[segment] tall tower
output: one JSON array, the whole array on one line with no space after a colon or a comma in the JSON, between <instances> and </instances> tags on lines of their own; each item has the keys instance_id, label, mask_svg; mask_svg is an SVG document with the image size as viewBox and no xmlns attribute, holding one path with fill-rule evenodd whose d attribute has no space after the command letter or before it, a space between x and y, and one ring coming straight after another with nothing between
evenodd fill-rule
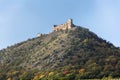
<instances>
[{"instance_id":1,"label":"tall tower","mask_svg":"<svg viewBox=\"0 0 120 80\"><path fill-rule=\"evenodd\" d=\"M73 26L73 20L72 19L68 19L67 23L68 25L68 29L71 29Z\"/></svg>"}]
</instances>

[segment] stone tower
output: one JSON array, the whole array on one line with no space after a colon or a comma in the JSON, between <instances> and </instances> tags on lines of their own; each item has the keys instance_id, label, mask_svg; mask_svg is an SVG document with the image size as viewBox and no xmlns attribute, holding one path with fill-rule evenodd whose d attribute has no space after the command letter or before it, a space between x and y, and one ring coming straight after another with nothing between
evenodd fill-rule
<instances>
[{"instance_id":1,"label":"stone tower","mask_svg":"<svg viewBox=\"0 0 120 80\"><path fill-rule=\"evenodd\" d=\"M72 19L68 19L67 23L68 25L68 29L71 29L73 27L73 23Z\"/></svg>"}]
</instances>

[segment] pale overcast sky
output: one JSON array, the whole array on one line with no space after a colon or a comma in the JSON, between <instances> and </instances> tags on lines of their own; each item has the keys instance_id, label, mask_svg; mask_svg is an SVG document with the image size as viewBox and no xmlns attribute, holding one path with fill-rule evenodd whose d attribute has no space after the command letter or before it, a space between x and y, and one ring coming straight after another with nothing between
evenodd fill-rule
<instances>
[{"instance_id":1,"label":"pale overcast sky","mask_svg":"<svg viewBox=\"0 0 120 80\"><path fill-rule=\"evenodd\" d=\"M106 40L111 42L112 43L116 46L120 46L120 30L119 32L120 26L120 0L0 0L0 49L4 48L8 46L13 45L16 43L26 40L29 38L31 38L36 37L37 33L48 33L52 31L52 28L54 24L61 24L67 21L68 18L72 18L74 23L74 24L88 28L99 36Z\"/></svg>"}]
</instances>

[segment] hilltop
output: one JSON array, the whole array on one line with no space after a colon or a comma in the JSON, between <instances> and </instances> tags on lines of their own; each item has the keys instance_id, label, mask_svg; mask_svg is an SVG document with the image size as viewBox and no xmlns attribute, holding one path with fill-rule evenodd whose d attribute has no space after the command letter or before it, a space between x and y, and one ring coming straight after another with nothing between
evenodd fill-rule
<instances>
[{"instance_id":1,"label":"hilltop","mask_svg":"<svg viewBox=\"0 0 120 80\"><path fill-rule=\"evenodd\" d=\"M19 43L18 43L13 46L7 48L0 51L0 80L12 79L13 80L32 80L30 79L39 80L48 80L52 79L55 80L70 80L87 79L91 79L95 78L99 79L107 77L118 78L120 77L120 49L114 46L113 44L106 41L99 37L94 33L85 28L78 26L73 25L75 26L69 29L68 28L64 29L64 30L60 28L48 34L41 35L38 37Z\"/></svg>"}]
</instances>

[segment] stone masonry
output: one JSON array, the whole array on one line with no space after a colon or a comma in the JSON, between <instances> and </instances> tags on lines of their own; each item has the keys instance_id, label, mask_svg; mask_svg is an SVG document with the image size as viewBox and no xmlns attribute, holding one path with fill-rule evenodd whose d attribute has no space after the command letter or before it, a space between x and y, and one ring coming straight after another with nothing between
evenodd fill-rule
<instances>
[{"instance_id":1,"label":"stone masonry","mask_svg":"<svg viewBox=\"0 0 120 80\"><path fill-rule=\"evenodd\" d=\"M53 31L57 31L62 30L70 29L74 27L75 27L72 21L72 19L67 19L69 20L65 23L60 25L54 25Z\"/></svg>"}]
</instances>

